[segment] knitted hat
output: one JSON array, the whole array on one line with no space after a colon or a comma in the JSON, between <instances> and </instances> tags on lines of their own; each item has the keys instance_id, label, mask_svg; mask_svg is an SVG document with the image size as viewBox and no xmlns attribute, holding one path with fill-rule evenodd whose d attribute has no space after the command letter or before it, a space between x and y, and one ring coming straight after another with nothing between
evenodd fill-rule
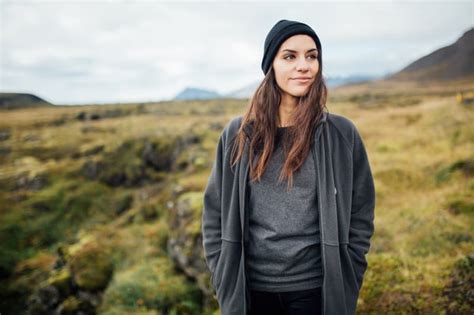
<instances>
[{"instance_id":1,"label":"knitted hat","mask_svg":"<svg viewBox=\"0 0 474 315\"><path fill-rule=\"evenodd\" d=\"M280 20L274 25L268 34L265 40L264 47L264 53L261 65L262 69L265 75L267 73L272 63L274 58L278 51L282 43L288 38L294 35L299 34L305 34L311 36L314 40L317 47L320 60L322 60L321 44L319 39L317 35L311 27L306 24L300 22L287 20Z\"/></svg>"}]
</instances>

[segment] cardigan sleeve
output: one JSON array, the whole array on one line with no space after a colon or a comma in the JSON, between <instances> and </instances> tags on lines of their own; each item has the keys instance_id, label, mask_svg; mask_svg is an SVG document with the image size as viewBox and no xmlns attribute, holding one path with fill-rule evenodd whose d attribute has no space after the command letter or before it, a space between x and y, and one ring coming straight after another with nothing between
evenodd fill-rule
<instances>
[{"instance_id":1,"label":"cardigan sleeve","mask_svg":"<svg viewBox=\"0 0 474 315\"><path fill-rule=\"evenodd\" d=\"M216 151L215 159L212 168L204 193L203 199L202 226L201 228L203 241L202 242L207 266L212 273L214 272L221 249L221 201L222 177L223 163L225 148L225 131L224 129L220 136Z\"/></svg>"},{"instance_id":2,"label":"cardigan sleeve","mask_svg":"<svg viewBox=\"0 0 474 315\"><path fill-rule=\"evenodd\" d=\"M353 186L352 195L351 216L349 232L349 241L348 250L351 255L359 288L361 288L364 274L367 268L367 261L365 257L369 250L370 246L370 240L374 232L375 191L373 178L366 150L363 142L358 130L354 126L353 141Z\"/></svg>"}]
</instances>

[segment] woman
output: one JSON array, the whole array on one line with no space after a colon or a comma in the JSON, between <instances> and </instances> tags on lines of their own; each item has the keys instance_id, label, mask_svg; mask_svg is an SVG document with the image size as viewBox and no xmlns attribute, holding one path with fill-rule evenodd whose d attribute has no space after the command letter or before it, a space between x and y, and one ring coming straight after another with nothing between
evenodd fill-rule
<instances>
[{"instance_id":1,"label":"woman","mask_svg":"<svg viewBox=\"0 0 474 315\"><path fill-rule=\"evenodd\" d=\"M212 282L223 315L234 314L353 314L367 265L366 258L374 228L375 189L366 151L356 126L347 118L324 111L327 93L322 74L322 53L320 40L312 28L298 21L280 20L270 31L265 40L262 69L266 76L253 95L248 111L244 115L233 118L225 127L220 136L215 160L204 194L204 206L202 220L203 247Z\"/></svg>"}]
</instances>

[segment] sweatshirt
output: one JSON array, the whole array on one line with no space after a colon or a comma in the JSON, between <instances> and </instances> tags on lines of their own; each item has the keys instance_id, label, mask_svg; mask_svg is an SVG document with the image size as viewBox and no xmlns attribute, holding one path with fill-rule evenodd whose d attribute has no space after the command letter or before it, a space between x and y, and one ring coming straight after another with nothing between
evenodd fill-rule
<instances>
[{"instance_id":1,"label":"sweatshirt","mask_svg":"<svg viewBox=\"0 0 474 315\"><path fill-rule=\"evenodd\" d=\"M271 158L260 181L252 182L248 180L249 204L249 227L248 264L249 282L250 288L254 290L274 292L291 291L310 289L322 286L322 272L320 242L317 209L315 205L316 189L316 179L314 175L314 164L311 152L307 156L302 167L293 174L293 187L287 192L287 181L277 182L284 162L283 141L289 127L278 127L275 142L275 148Z\"/></svg>"}]
</instances>

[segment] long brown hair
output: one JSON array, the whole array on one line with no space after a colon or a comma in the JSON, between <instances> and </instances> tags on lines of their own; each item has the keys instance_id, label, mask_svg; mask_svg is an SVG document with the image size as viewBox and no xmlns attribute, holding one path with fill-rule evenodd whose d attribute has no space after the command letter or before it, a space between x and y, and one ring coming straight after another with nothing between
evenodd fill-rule
<instances>
[{"instance_id":1,"label":"long brown hair","mask_svg":"<svg viewBox=\"0 0 474 315\"><path fill-rule=\"evenodd\" d=\"M279 107L281 99L281 90L276 81L273 67L271 67L251 98L247 110L244 114L241 125L236 135L231 156L231 166L234 166L243 154L246 138L250 139L249 155L250 171L249 175L252 181L260 180L270 160L274 148L274 144L277 131L277 120L279 113ZM320 65L316 78L305 95L298 98L298 103L292 118L292 124L282 141L285 158L284 164L278 182L288 178L288 189L293 186L293 173L301 167L310 151L313 140L314 129L323 115L323 109L326 108L327 88L322 73L321 53L317 55ZM252 135L247 135L246 130L252 129ZM257 156L259 161L253 161Z\"/></svg>"}]
</instances>

